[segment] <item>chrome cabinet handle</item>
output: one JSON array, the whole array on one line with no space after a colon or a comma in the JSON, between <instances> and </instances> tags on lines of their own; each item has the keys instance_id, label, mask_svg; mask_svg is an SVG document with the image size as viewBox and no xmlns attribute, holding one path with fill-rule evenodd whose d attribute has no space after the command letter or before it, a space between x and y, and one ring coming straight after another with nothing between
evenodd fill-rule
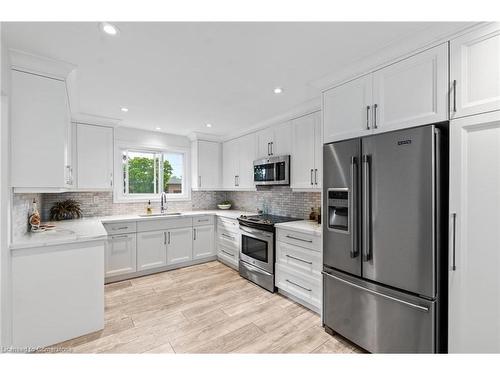
<instances>
[{"instance_id":1,"label":"chrome cabinet handle","mask_svg":"<svg viewBox=\"0 0 500 375\"><path fill-rule=\"evenodd\" d=\"M199 175L198 178L198 187L201 188L201 175Z\"/></svg>"},{"instance_id":2,"label":"chrome cabinet handle","mask_svg":"<svg viewBox=\"0 0 500 375\"><path fill-rule=\"evenodd\" d=\"M377 129L378 128L377 123L377 110L378 106L379 105L375 104L373 106L373 114L374 122L373 120L374 128L375 129Z\"/></svg>"},{"instance_id":3,"label":"chrome cabinet handle","mask_svg":"<svg viewBox=\"0 0 500 375\"><path fill-rule=\"evenodd\" d=\"M267 145L268 147L268 151L267 149L268 154L266 155L270 156L270 142L269 141Z\"/></svg>"},{"instance_id":4,"label":"chrome cabinet handle","mask_svg":"<svg viewBox=\"0 0 500 375\"><path fill-rule=\"evenodd\" d=\"M228 252L222 249L221 248L221 252L226 254L232 257L236 256L234 255L236 254L230 253Z\"/></svg>"},{"instance_id":5,"label":"chrome cabinet handle","mask_svg":"<svg viewBox=\"0 0 500 375\"><path fill-rule=\"evenodd\" d=\"M124 230L128 229L128 226L123 227L113 228L111 229L113 230Z\"/></svg>"},{"instance_id":6,"label":"chrome cabinet handle","mask_svg":"<svg viewBox=\"0 0 500 375\"><path fill-rule=\"evenodd\" d=\"M164 245L168 244L167 243L167 232L164 232Z\"/></svg>"},{"instance_id":7,"label":"chrome cabinet handle","mask_svg":"<svg viewBox=\"0 0 500 375\"><path fill-rule=\"evenodd\" d=\"M457 80L453 80L453 112L455 113L457 112L456 107L456 88Z\"/></svg>"},{"instance_id":8,"label":"chrome cabinet handle","mask_svg":"<svg viewBox=\"0 0 500 375\"><path fill-rule=\"evenodd\" d=\"M315 185L318 185L317 179L318 169L314 169L315 177Z\"/></svg>"},{"instance_id":9,"label":"chrome cabinet handle","mask_svg":"<svg viewBox=\"0 0 500 375\"><path fill-rule=\"evenodd\" d=\"M273 151L274 146L274 142L269 143L271 144L271 155L275 154L274 153L274 149Z\"/></svg>"},{"instance_id":10,"label":"chrome cabinet handle","mask_svg":"<svg viewBox=\"0 0 500 375\"><path fill-rule=\"evenodd\" d=\"M110 173L110 186L113 187L113 173Z\"/></svg>"},{"instance_id":11,"label":"chrome cabinet handle","mask_svg":"<svg viewBox=\"0 0 500 375\"><path fill-rule=\"evenodd\" d=\"M68 185L72 185L73 181L72 174L72 167L69 165L66 166L67 171L66 184Z\"/></svg>"},{"instance_id":12,"label":"chrome cabinet handle","mask_svg":"<svg viewBox=\"0 0 500 375\"><path fill-rule=\"evenodd\" d=\"M310 184L313 185L313 169L311 169L310 172Z\"/></svg>"},{"instance_id":13,"label":"chrome cabinet handle","mask_svg":"<svg viewBox=\"0 0 500 375\"><path fill-rule=\"evenodd\" d=\"M371 249L371 232L370 223L371 209L370 182L370 175L369 171L371 159L371 155L363 155L364 186L364 201L363 208L365 221L364 224L363 247L363 261L368 261L372 258Z\"/></svg>"},{"instance_id":14,"label":"chrome cabinet handle","mask_svg":"<svg viewBox=\"0 0 500 375\"><path fill-rule=\"evenodd\" d=\"M193 240L196 240L196 228L193 228Z\"/></svg>"},{"instance_id":15,"label":"chrome cabinet handle","mask_svg":"<svg viewBox=\"0 0 500 375\"><path fill-rule=\"evenodd\" d=\"M237 177L235 174L234 179L234 186L237 186Z\"/></svg>"},{"instance_id":16,"label":"chrome cabinet handle","mask_svg":"<svg viewBox=\"0 0 500 375\"><path fill-rule=\"evenodd\" d=\"M221 233L221 235L227 238L234 240L235 238L232 236L230 236L224 233Z\"/></svg>"},{"instance_id":17,"label":"chrome cabinet handle","mask_svg":"<svg viewBox=\"0 0 500 375\"><path fill-rule=\"evenodd\" d=\"M369 118L370 108L372 108L368 105L366 108L366 129L369 130L370 130Z\"/></svg>"},{"instance_id":18,"label":"chrome cabinet handle","mask_svg":"<svg viewBox=\"0 0 500 375\"><path fill-rule=\"evenodd\" d=\"M171 235L169 231L168 233L168 244L172 243L171 242Z\"/></svg>"},{"instance_id":19,"label":"chrome cabinet handle","mask_svg":"<svg viewBox=\"0 0 500 375\"><path fill-rule=\"evenodd\" d=\"M126 234L124 235L119 235L111 236L112 239L119 238L128 238L128 235Z\"/></svg>"},{"instance_id":20,"label":"chrome cabinet handle","mask_svg":"<svg viewBox=\"0 0 500 375\"><path fill-rule=\"evenodd\" d=\"M201 222L207 222L210 220L208 219L199 219L196 221Z\"/></svg>"},{"instance_id":21,"label":"chrome cabinet handle","mask_svg":"<svg viewBox=\"0 0 500 375\"><path fill-rule=\"evenodd\" d=\"M293 285L303 289L310 292L313 290L308 288L307 288L300 285L288 279L286 279L287 282Z\"/></svg>"},{"instance_id":22,"label":"chrome cabinet handle","mask_svg":"<svg viewBox=\"0 0 500 375\"><path fill-rule=\"evenodd\" d=\"M351 243L350 258L356 258L359 254L357 247L357 204L356 206L357 198L357 174L356 176L357 168L357 158L353 156L351 159L351 184L350 215L349 213L350 221L349 225L351 229Z\"/></svg>"},{"instance_id":23,"label":"chrome cabinet handle","mask_svg":"<svg viewBox=\"0 0 500 375\"><path fill-rule=\"evenodd\" d=\"M456 216L457 214L456 213L452 213L452 270L455 271L456 269Z\"/></svg>"},{"instance_id":24,"label":"chrome cabinet handle","mask_svg":"<svg viewBox=\"0 0 500 375\"><path fill-rule=\"evenodd\" d=\"M329 273L322 271L322 274L325 276L330 277L336 280L349 285L350 286L354 287L381 297L397 302L404 304L410 307L414 308L427 312L428 312L430 308L422 306L409 302L384 294L361 286L342 279L335 276Z\"/></svg>"},{"instance_id":25,"label":"chrome cabinet handle","mask_svg":"<svg viewBox=\"0 0 500 375\"><path fill-rule=\"evenodd\" d=\"M296 260L300 261L304 263L312 265L313 263L309 261L304 260L290 255L286 254L286 257Z\"/></svg>"},{"instance_id":26,"label":"chrome cabinet handle","mask_svg":"<svg viewBox=\"0 0 500 375\"><path fill-rule=\"evenodd\" d=\"M292 236L288 235L286 235L287 238L301 241L310 243L314 242L312 240L308 240Z\"/></svg>"}]
</instances>

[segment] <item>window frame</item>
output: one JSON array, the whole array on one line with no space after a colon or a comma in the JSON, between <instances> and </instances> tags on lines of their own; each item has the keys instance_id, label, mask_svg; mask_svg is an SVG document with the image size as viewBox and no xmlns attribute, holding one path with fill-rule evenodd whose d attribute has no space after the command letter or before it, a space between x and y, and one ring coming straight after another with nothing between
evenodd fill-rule
<instances>
[{"instance_id":1,"label":"window frame","mask_svg":"<svg viewBox=\"0 0 500 375\"><path fill-rule=\"evenodd\" d=\"M132 152L155 153L161 153L163 159L163 154L172 153L182 154L183 160L183 169L182 190L182 194L166 193L167 197L167 201L187 201L191 200L191 187L189 178L190 174L189 164L190 150L185 148L167 147L156 147L127 144L116 144L114 175L119 177L114 185L113 203L148 202L160 202L160 197L163 190L162 178L159 182L160 189L157 194L128 194L124 193L124 178L122 156L124 151Z\"/></svg>"}]
</instances>

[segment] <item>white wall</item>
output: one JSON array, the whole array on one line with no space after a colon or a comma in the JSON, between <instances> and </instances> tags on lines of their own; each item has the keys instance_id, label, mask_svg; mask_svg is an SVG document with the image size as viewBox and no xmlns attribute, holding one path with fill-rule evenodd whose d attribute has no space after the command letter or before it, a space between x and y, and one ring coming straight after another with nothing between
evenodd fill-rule
<instances>
[{"instance_id":1,"label":"white wall","mask_svg":"<svg viewBox=\"0 0 500 375\"><path fill-rule=\"evenodd\" d=\"M0 345L7 345L10 341L11 333L10 326L10 314L7 308L10 304L8 300L10 296L9 290L9 278L10 253L8 248L10 232L9 230L11 193L9 186L10 167L9 154L9 113L10 79L10 65L6 46L2 38L0 24L0 64L1 72L0 85L1 89L0 130Z\"/></svg>"}]
</instances>

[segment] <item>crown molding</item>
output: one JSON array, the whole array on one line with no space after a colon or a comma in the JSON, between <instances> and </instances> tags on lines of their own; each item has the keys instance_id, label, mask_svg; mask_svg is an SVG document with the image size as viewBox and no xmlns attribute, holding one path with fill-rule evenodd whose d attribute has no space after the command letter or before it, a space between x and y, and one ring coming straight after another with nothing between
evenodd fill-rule
<instances>
[{"instance_id":1,"label":"crown molding","mask_svg":"<svg viewBox=\"0 0 500 375\"><path fill-rule=\"evenodd\" d=\"M49 77L66 81L68 76L77 66L68 62L54 59L19 50L15 49L9 49L9 55L12 69L20 70Z\"/></svg>"},{"instance_id":2,"label":"crown molding","mask_svg":"<svg viewBox=\"0 0 500 375\"><path fill-rule=\"evenodd\" d=\"M187 135L190 141L194 141L199 140L217 142L222 142L224 138L220 135L209 134L200 132L192 132Z\"/></svg>"},{"instance_id":3,"label":"crown molding","mask_svg":"<svg viewBox=\"0 0 500 375\"><path fill-rule=\"evenodd\" d=\"M79 112L79 113L72 114L72 122L93 125L106 126L113 127L119 127L122 120L120 119L109 117L92 114Z\"/></svg>"}]
</instances>

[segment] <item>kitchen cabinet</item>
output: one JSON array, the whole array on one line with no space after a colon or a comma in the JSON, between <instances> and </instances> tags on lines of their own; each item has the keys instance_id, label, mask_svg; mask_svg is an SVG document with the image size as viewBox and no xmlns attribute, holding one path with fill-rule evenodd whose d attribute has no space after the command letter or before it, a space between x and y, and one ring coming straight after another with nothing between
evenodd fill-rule
<instances>
[{"instance_id":1,"label":"kitchen cabinet","mask_svg":"<svg viewBox=\"0 0 500 375\"><path fill-rule=\"evenodd\" d=\"M193 257L193 231L192 227L186 228L172 229L167 232L167 263L168 265L190 261Z\"/></svg>"},{"instance_id":2,"label":"kitchen cabinet","mask_svg":"<svg viewBox=\"0 0 500 375\"><path fill-rule=\"evenodd\" d=\"M167 238L168 236L166 231L153 231L149 232L143 232L137 233L137 271L139 271L161 267L167 265Z\"/></svg>"},{"instance_id":3,"label":"kitchen cabinet","mask_svg":"<svg viewBox=\"0 0 500 375\"><path fill-rule=\"evenodd\" d=\"M250 190L255 188L253 180L253 163L255 159L256 145L256 135L253 133L224 142L223 147L223 185L224 189L237 190Z\"/></svg>"},{"instance_id":4,"label":"kitchen cabinet","mask_svg":"<svg viewBox=\"0 0 500 375\"><path fill-rule=\"evenodd\" d=\"M221 160L222 153L221 144L222 143L202 140L197 140L192 142L192 190L207 190L220 189L222 182L222 173L221 169L222 159Z\"/></svg>"},{"instance_id":5,"label":"kitchen cabinet","mask_svg":"<svg viewBox=\"0 0 500 375\"><path fill-rule=\"evenodd\" d=\"M473 31L450 41L450 118L457 118L491 111L500 110L500 23L495 24Z\"/></svg>"},{"instance_id":6,"label":"kitchen cabinet","mask_svg":"<svg viewBox=\"0 0 500 375\"><path fill-rule=\"evenodd\" d=\"M264 158L268 156L274 156L289 155L292 150L292 135L290 122L284 122L284 123L269 127L257 132L257 158Z\"/></svg>"},{"instance_id":7,"label":"kitchen cabinet","mask_svg":"<svg viewBox=\"0 0 500 375\"><path fill-rule=\"evenodd\" d=\"M12 154L11 165L11 180L13 188L28 188L67 189L73 187L72 143L71 125L66 85L64 80L55 79L16 70L12 70L11 131L11 150Z\"/></svg>"},{"instance_id":8,"label":"kitchen cabinet","mask_svg":"<svg viewBox=\"0 0 500 375\"><path fill-rule=\"evenodd\" d=\"M376 71L373 75L373 103L372 107L373 125L374 132L380 132L393 130L444 121L448 120L447 99L448 85L447 81L448 73L448 44L444 43L438 46Z\"/></svg>"},{"instance_id":9,"label":"kitchen cabinet","mask_svg":"<svg viewBox=\"0 0 500 375\"><path fill-rule=\"evenodd\" d=\"M136 271L137 260L136 233L131 233L127 234L110 235L105 245L105 276L108 277L131 273Z\"/></svg>"},{"instance_id":10,"label":"kitchen cabinet","mask_svg":"<svg viewBox=\"0 0 500 375\"><path fill-rule=\"evenodd\" d=\"M214 233L214 225L203 225L193 227L193 259L200 259L211 256L215 256Z\"/></svg>"},{"instance_id":11,"label":"kitchen cabinet","mask_svg":"<svg viewBox=\"0 0 500 375\"><path fill-rule=\"evenodd\" d=\"M322 185L321 181L322 161L322 140L320 116L320 112L316 112L291 120L293 144L293 152L291 155L291 166L292 170L291 177L291 185L292 189L316 189L321 190Z\"/></svg>"},{"instance_id":12,"label":"kitchen cabinet","mask_svg":"<svg viewBox=\"0 0 500 375\"><path fill-rule=\"evenodd\" d=\"M444 43L341 85L323 92L323 134L325 143L409 127L444 121L448 120L447 109L448 44Z\"/></svg>"},{"instance_id":13,"label":"kitchen cabinet","mask_svg":"<svg viewBox=\"0 0 500 375\"><path fill-rule=\"evenodd\" d=\"M500 268L500 238L499 234L500 222L500 112L497 111L450 121L450 164L449 269L448 349L450 353L500 353L500 286L498 269Z\"/></svg>"},{"instance_id":14,"label":"kitchen cabinet","mask_svg":"<svg viewBox=\"0 0 500 375\"><path fill-rule=\"evenodd\" d=\"M235 269L238 269L239 265L240 243L241 233L240 233L238 221L234 219L219 217L217 220L217 256L218 260Z\"/></svg>"},{"instance_id":15,"label":"kitchen cabinet","mask_svg":"<svg viewBox=\"0 0 500 375\"><path fill-rule=\"evenodd\" d=\"M78 189L108 190L112 189L113 183L113 128L98 126L76 123L76 165L77 185Z\"/></svg>"}]
</instances>

